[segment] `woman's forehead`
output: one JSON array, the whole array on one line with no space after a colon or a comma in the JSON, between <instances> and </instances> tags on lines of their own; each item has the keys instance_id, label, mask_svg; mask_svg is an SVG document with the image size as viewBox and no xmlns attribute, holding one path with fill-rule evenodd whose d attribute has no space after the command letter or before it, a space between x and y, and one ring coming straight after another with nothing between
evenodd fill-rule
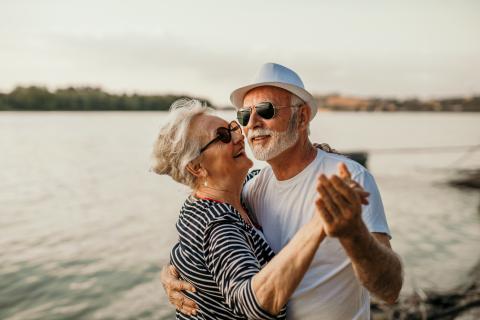
<instances>
[{"instance_id":1,"label":"woman's forehead","mask_svg":"<svg viewBox=\"0 0 480 320\"><path fill-rule=\"evenodd\" d=\"M228 122L218 116L202 114L197 120L197 122L195 126L197 130L198 130L209 135L211 134L215 134L218 127L226 127L228 126Z\"/></svg>"}]
</instances>

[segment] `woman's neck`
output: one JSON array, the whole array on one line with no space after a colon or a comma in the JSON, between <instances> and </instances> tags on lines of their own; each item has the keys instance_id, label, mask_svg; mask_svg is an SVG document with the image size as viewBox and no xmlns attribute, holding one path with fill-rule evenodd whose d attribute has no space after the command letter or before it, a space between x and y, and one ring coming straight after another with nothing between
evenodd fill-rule
<instances>
[{"instance_id":1,"label":"woman's neck","mask_svg":"<svg viewBox=\"0 0 480 320\"><path fill-rule=\"evenodd\" d=\"M201 198L207 198L231 204L235 207L240 205L240 199L241 187L235 187L237 188L232 187L226 188L227 187L207 186L202 186L204 185L198 187L195 191L195 195Z\"/></svg>"},{"instance_id":2,"label":"woman's neck","mask_svg":"<svg viewBox=\"0 0 480 320\"><path fill-rule=\"evenodd\" d=\"M242 184L241 184L236 187L228 188L222 188L206 186L201 186L197 188L194 192L195 197L210 199L230 204L232 206L237 210L244 221L249 225L253 225L252 221L243 207L240 199Z\"/></svg>"}]
</instances>

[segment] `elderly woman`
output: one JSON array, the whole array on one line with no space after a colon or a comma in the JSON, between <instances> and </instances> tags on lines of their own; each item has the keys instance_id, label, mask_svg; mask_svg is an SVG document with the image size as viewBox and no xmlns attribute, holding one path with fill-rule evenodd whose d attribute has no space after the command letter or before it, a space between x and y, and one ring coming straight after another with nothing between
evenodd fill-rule
<instances>
[{"instance_id":1,"label":"elderly woman","mask_svg":"<svg viewBox=\"0 0 480 320\"><path fill-rule=\"evenodd\" d=\"M253 162L245 155L244 138L240 126L234 121L228 123L223 119L209 114L209 110L196 100L178 100L172 105L168 121L162 128L155 143L153 155L154 161L153 170L158 174L167 174L177 181L190 187L192 192L183 205L176 225L179 235L179 241L171 251L171 262L178 270L180 278L192 284L196 291L184 293L198 304L198 311L192 310L188 316L177 311L177 319L284 319L286 314L285 305L307 270L314 254L325 236L320 217L315 215L276 256L265 240L253 217L242 204L240 196L242 187Z\"/></svg>"}]
</instances>

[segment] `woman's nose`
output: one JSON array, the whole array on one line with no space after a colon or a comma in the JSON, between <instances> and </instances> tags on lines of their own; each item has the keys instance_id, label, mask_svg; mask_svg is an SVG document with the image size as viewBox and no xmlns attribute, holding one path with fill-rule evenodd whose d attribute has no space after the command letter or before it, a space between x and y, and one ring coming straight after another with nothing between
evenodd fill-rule
<instances>
[{"instance_id":1,"label":"woman's nose","mask_svg":"<svg viewBox=\"0 0 480 320\"><path fill-rule=\"evenodd\" d=\"M237 130L237 131L232 132L232 139L234 144L236 144L241 141L244 141L245 138L241 130Z\"/></svg>"}]
</instances>

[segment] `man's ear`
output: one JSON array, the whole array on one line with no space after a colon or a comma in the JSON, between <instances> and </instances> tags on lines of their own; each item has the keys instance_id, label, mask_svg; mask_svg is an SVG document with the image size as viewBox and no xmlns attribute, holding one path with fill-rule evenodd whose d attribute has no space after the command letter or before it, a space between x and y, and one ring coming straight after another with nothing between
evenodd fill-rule
<instances>
[{"instance_id":1,"label":"man's ear","mask_svg":"<svg viewBox=\"0 0 480 320\"><path fill-rule=\"evenodd\" d=\"M310 121L311 111L310 107L306 104L305 104L301 106L299 111L299 127L300 129L304 129L308 127L309 121Z\"/></svg>"}]
</instances>

